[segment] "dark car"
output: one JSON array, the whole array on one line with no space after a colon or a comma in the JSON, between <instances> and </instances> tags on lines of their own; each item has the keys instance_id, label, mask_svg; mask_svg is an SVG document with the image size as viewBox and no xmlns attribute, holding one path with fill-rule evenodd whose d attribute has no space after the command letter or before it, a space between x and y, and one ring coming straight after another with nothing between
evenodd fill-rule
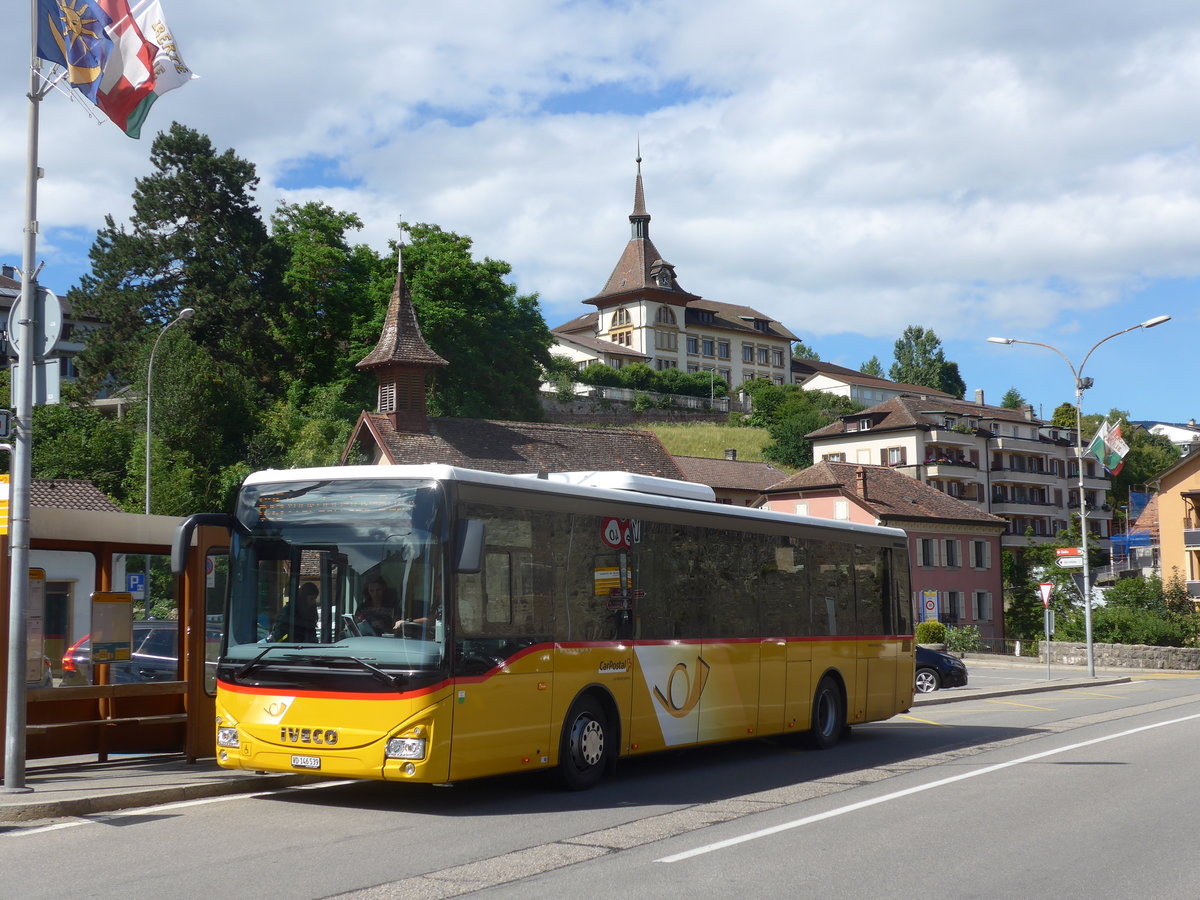
<instances>
[{"instance_id":1,"label":"dark car","mask_svg":"<svg viewBox=\"0 0 1200 900\"><path fill-rule=\"evenodd\" d=\"M133 622L131 659L127 662L110 663L110 679L113 684L178 680L178 658L179 622L169 620L142 620ZM91 684L92 670L90 634L73 643L64 654L62 661L64 685Z\"/></svg>"},{"instance_id":2,"label":"dark car","mask_svg":"<svg viewBox=\"0 0 1200 900\"><path fill-rule=\"evenodd\" d=\"M950 654L919 646L916 651L915 690L921 693L936 691L940 688L966 686L968 682L967 668L960 659Z\"/></svg>"}]
</instances>

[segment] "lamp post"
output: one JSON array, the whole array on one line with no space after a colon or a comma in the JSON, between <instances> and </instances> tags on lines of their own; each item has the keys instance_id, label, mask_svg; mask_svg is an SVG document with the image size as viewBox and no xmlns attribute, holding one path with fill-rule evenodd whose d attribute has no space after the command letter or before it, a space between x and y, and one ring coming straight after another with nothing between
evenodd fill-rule
<instances>
[{"instance_id":1,"label":"lamp post","mask_svg":"<svg viewBox=\"0 0 1200 900\"><path fill-rule=\"evenodd\" d=\"M1084 611L1086 651L1089 677L1095 677L1091 605L1090 566L1088 559L1086 509L1084 482L1082 423L1081 407L1083 391L1093 385L1093 380L1083 378L1083 369L1093 352L1102 344L1114 338L1138 329L1151 328L1169 321L1171 316L1157 316L1141 323L1111 334L1096 342L1087 352L1077 369L1061 350L1048 344L1015 338L989 337L988 342L1006 345L1023 344L1042 347L1056 353L1065 361L1072 372L1075 384L1076 440L1078 498L1081 536L1080 542L1083 564L1083 585L1081 591Z\"/></svg>"},{"instance_id":2,"label":"lamp post","mask_svg":"<svg viewBox=\"0 0 1200 900\"><path fill-rule=\"evenodd\" d=\"M159 344L168 329L178 322L187 320L193 317L196 312L193 308L188 307L181 310L175 318L162 328L152 348L147 369L146 398L145 473L145 514L149 515L151 511L151 401L152 373L155 355Z\"/></svg>"}]
</instances>

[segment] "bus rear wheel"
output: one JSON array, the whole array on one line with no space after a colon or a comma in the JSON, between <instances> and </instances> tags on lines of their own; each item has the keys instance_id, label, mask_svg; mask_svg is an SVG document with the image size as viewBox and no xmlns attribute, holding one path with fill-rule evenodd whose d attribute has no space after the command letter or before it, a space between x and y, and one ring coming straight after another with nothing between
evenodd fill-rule
<instances>
[{"instance_id":1,"label":"bus rear wheel","mask_svg":"<svg viewBox=\"0 0 1200 900\"><path fill-rule=\"evenodd\" d=\"M593 787L603 776L612 752L610 729L607 717L598 702L590 696L583 696L576 700L564 722L559 751L559 778L564 787L570 790L583 790Z\"/></svg>"},{"instance_id":2,"label":"bus rear wheel","mask_svg":"<svg viewBox=\"0 0 1200 900\"><path fill-rule=\"evenodd\" d=\"M815 749L823 750L833 747L838 741L846 727L845 707L840 690L834 678L826 676L819 683L813 699L811 727L807 737L807 743Z\"/></svg>"}]
</instances>

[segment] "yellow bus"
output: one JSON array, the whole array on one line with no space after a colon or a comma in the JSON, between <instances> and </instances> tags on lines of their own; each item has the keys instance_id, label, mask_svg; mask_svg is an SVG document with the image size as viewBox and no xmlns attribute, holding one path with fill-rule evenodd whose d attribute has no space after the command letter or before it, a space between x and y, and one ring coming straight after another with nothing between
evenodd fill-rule
<instances>
[{"instance_id":1,"label":"yellow bus","mask_svg":"<svg viewBox=\"0 0 1200 900\"><path fill-rule=\"evenodd\" d=\"M799 733L820 749L834 745L851 724L885 719L911 708L914 682L911 593L904 531L721 505L707 486L618 472L505 475L440 465L339 467L260 472L246 479L233 516L196 515L181 525L175 552L181 557L196 524L226 524L231 533L224 636L217 668L216 748L220 766L407 782L444 783L503 773L556 769L567 788L590 788L623 757L719 741Z\"/></svg>"}]
</instances>

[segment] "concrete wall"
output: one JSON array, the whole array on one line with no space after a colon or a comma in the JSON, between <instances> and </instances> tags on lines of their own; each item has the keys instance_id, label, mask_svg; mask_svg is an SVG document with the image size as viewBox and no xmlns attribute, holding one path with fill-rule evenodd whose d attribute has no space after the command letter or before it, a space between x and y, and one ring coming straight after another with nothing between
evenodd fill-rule
<instances>
[{"instance_id":1,"label":"concrete wall","mask_svg":"<svg viewBox=\"0 0 1200 900\"><path fill-rule=\"evenodd\" d=\"M1097 668L1134 668L1159 669L1200 670L1200 649L1093 643L1094 662ZM1055 664L1086 666L1087 658L1085 643L1050 642L1051 662Z\"/></svg>"}]
</instances>

